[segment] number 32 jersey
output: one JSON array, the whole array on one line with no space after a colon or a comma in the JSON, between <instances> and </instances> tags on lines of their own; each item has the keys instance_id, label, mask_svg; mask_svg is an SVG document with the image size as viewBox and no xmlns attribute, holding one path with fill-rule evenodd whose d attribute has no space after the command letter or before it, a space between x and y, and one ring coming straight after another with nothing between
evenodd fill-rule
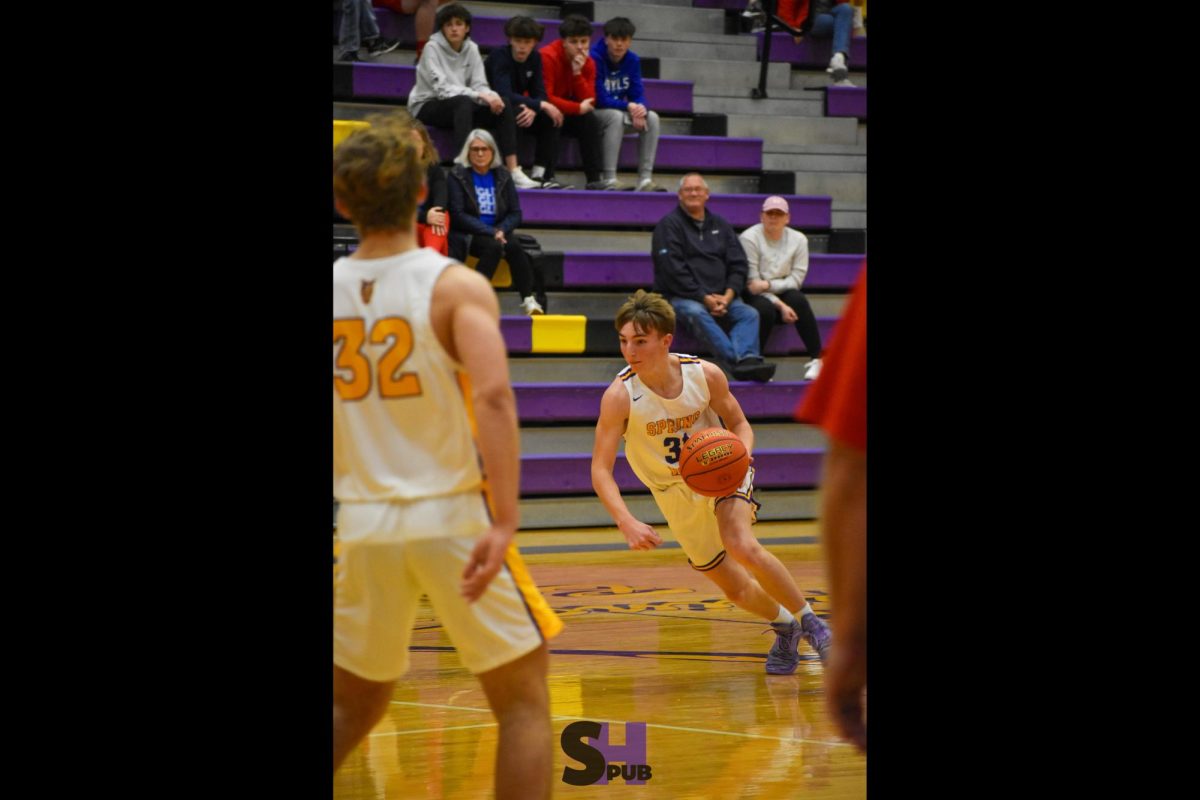
<instances>
[{"instance_id":1,"label":"number 32 jersey","mask_svg":"<svg viewBox=\"0 0 1200 800\"><path fill-rule=\"evenodd\" d=\"M341 258L333 264L334 286L333 356L334 360L334 496L341 502L370 502L417 499L482 490L482 478L469 415L469 397L461 364L449 356L435 336L429 316L434 283L452 261L430 249L418 249L379 259Z\"/></svg>"},{"instance_id":2,"label":"number 32 jersey","mask_svg":"<svg viewBox=\"0 0 1200 800\"><path fill-rule=\"evenodd\" d=\"M671 484L682 482L678 469L682 448L690 436L706 428L722 426L718 414L709 407L710 395L701 360L695 356L676 354L680 364L683 387L678 397L671 399L663 398L646 388L629 366L617 373L630 397L630 412L624 437L626 458L637 477L651 490L663 491Z\"/></svg>"}]
</instances>

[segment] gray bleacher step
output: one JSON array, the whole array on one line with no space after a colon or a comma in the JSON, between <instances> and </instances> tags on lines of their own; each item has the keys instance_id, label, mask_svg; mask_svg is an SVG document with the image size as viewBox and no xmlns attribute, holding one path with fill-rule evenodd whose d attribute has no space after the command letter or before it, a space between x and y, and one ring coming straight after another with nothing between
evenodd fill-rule
<instances>
[{"instance_id":1,"label":"gray bleacher step","mask_svg":"<svg viewBox=\"0 0 1200 800\"><path fill-rule=\"evenodd\" d=\"M707 175L705 178L713 194L759 194L759 175ZM679 181L685 173L680 171L672 172L660 172L656 170L653 175L653 180L673 194L677 192ZM582 171L556 170L556 180L565 185L572 185L578 188L585 186L585 175ZM638 179L637 173L618 171L617 176L619 181L631 187L636 186Z\"/></svg>"},{"instance_id":2,"label":"gray bleacher step","mask_svg":"<svg viewBox=\"0 0 1200 800\"><path fill-rule=\"evenodd\" d=\"M799 69L793 69L790 78L790 87L794 89L820 89L831 85L831 75L823 70ZM848 78L855 86L865 88L867 84L867 73L859 71L849 71Z\"/></svg>"},{"instance_id":3,"label":"gray bleacher step","mask_svg":"<svg viewBox=\"0 0 1200 800\"><path fill-rule=\"evenodd\" d=\"M694 88L693 97L724 97L743 98L754 100L751 96L751 87L756 87L758 79L758 66L756 63L754 73L750 83L734 82L716 85L698 85ZM775 66L774 63L769 71L768 96L765 100L779 99L804 100L823 99L822 93L810 90L786 88L786 84L778 86L771 82Z\"/></svg>"},{"instance_id":4,"label":"gray bleacher step","mask_svg":"<svg viewBox=\"0 0 1200 800\"><path fill-rule=\"evenodd\" d=\"M626 364L619 356L531 356L511 356L509 360L511 382L516 383L553 383L557 382L582 383L608 383ZM775 381L803 381L805 368L810 359L806 356L784 356L769 358L777 367Z\"/></svg>"},{"instance_id":5,"label":"gray bleacher step","mask_svg":"<svg viewBox=\"0 0 1200 800\"><path fill-rule=\"evenodd\" d=\"M629 295L629 291L607 292L552 291L547 294L551 313L562 315L582 315L592 319L614 319L617 310ZM809 294L808 298L816 317L841 316L845 301L845 295ZM501 291L499 295L501 315L521 315L520 301L515 291Z\"/></svg>"},{"instance_id":6,"label":"gray bleacher step","mask_svg":"<svg viewBox=\"0 0 1200 800\"><path fill-rule=\"evenodd\" d=\"M744 35L738 36L721 33L708 33L688 31L652 32L644 33L639 27L630 48L640 54L642 44L648 41L690 43L701 45L730 45L748 47L755 52L756 59L757 47L755 38ZM694 48L692 54L706 54L710 51L703 48Z\"/></svg>"},{"instance_id":7,"label":"gray bleacher step","mask_svg":"<svg viewBox=\"0 0 1200 800\"><path fill-rule=\"evenodd\" d=\"M534 236L538 241L544 251L575 252L650 252L652 231L613 231L527 228L522 226L518 231Z\"/></svg>"},{"instance_id":8,"label":"gray bleacher step","mask_svg":"<svg viewBox=\"0 0 1200 800\"><path fill-rule=\"evenodd\" d=\"M863 155L853 155L818 153L798 153L794 154L764 153L763 160L763 169L777 171L803 171L867 173L867 157Z\"/></svg>"},{"instance_id":9,"label":"gray bleacher step","mask_svg":"<svg viewBox=\"0 0 1200 800\"><path fill-rule=\"evenodd\" d=\"M560 19L560 7L552 5L541 5L530 3L513 3L471 2L467 0L461 3L472 15L498 17L510 17L518 15L530 16L536 19Z\"/></svg>"},{"instance_id":10,"label":"gray bleacher step","mask_svg":"<svg viewBox=\"0 0 1200 800\"><path fill-rule=\"evenodd\" d=\"M834 229L844 230L849 229L865 231L868 227L867 222L867 212L864 210L857 210L849 211L834 209L831 214L831 227Z\"/></svg>"},{"instance_id":11,"label":"gray bleacher step","mask_svg":"<svg viewBox=\"0 0 1200 800\"><path fill-rule=\"evenodd\" d=\"M751 63L756 61L756 47L752 39L743 44L734 37L722 37L726 40L720 43L706 42L695 43L690 41L666 40L641 37L640 25L638 34L633 43L633 48L640 57L656 57L661 59L692 58L701 53L722 64L733 62ZM655 36L669 36L664 32L658 32Z\"/></svg>"},{"instance_id":12,"label":"gray bleacher step","mask_svg":"<svg viewBox=\"0 0 1200 800\"><path fill-rule=\"evenodd\" d=\"M864 210L867 205L867 173L843 172L805 172L796 172L796 193L801 194L830 195L833 199L832 208L839 210Z\"/></svg>"},{"instance_id":13,"label":"gray bleacher step","mask_svg":"<svg viewBox=\"0 0 1200 800\"><path fill-rule=\"evenodd\" d=\"M758 85L760 65L756 62L715 62L707 60L673 58L660 61L660 78L665 80L690 81L694 83L694 95L721 95L732 94L749 97L751 88ZM789 90L790 70L789 64L773 63L768 66L768 95L772 89Z\"/></svg>"},{"instance_id":14,"label":"gray bleacher step","mask_svg":"<svg viewBox=\"0 0 1200 800\"><path fill-rule=\"evenodd\" d=\"M747 97L733 96L693 96L693 110L704 113L780 115L785 116L824 117L824 105L822 96L815 95L804 99L779 98L770 97L759 100Z\"/></svg>"},{"instance_id":15,"label":"gray bleacher step","mask_svg":"<svg viewBox=\"0 0 1200 800\"><path fill-rule=\"evenodd\" d=\"M374 113L384 113L397 109L395 104L357 102L333 101L332 120L362 120ZM692 135L692 117L679 117L661 116L660 121L660 135Z\"/></svg>"},{"instance_id":16,"label":"gray bleacher step","mask_svg":"<svg viewBox=\"0 0 1200 800\"><path fill-rule=\"evenodd\" d=\"M519 501L522 531L562 527L611 527L614 523L596 496L528 498ZM755 497L762 505L757 518L762 521L816 519L819 508L819 490L782 489L770 490L755 490ZM648 524L661 526L666 523L650 494L624 493L623 498L632 515ZM613 543L623 543L623 536L614 528ZM667 539L672 539L667 531L659 531Z\"/></svg>"},{"instance_id":17,"label":"gray bleacher step","mask_svg":"<svg viewBox=\"0 0 1200 800\"><path fill-rule=\"evenodd\" d=\"M366 61L366 63L390 64L412 66L415 62L415 51L401 48ZM336 61L338 55L342 52L342 48L335 45L332 49L332 53L331 60ZM361 50L361 54L365 58L365 50Z\"/></svg>"},{"instance_id":18,"label":"gray bleacher step","mask_svg":"<svg viewBox=\"0 0 1200 800\"><path fill-rule=\"evenodd\" d=\"M764 151L768 149L775 151L777 146L803 144L835 144L852 145L859 142L859 133L857 120L849 118L738 115L728 115L728 135L735 138L752 137L762 138L764 142Z\"/></svg>"},{"instance_id":19,"label":"gray bleacher step","mask_svg":"<svg viewBox=\"0 0 1200 800\"><path fill-rule=\"evenodd\" d=\"M581 425L570 427L522 427L520 431L521 451L522 455L574 453L590 453L593 449L595 429L593 425ZM757 443L768 443L771 449L791 448L824 450L827 444L825 434L818 427L789 422L771 423L757 423L751 422Z\"/></svg>"},{"instance_id":20,"label":"gray bleacher step","mask_svg":"<svg viewBox=\"0 0 1200 800\"><path fill-rule=\"evenodd\" d=\"M849 143L782 141L776 140L764 141L763 151L764 159L767 153L782 154L812 154L865 156L867 152L866 142L859 137L860 141Z\"/></svg>"},{"instance_id":21,"label":"gray bleacher step","mask_svg":"<svg viewBox=\"0 0 1200 800\"><path fill-rule=\"evenodd\" d=\"M641 54L637 45L639 37L648 37L655 33L690 32L721 34L724 30L724 11L719 9L706 9L672 5L659 5L655 3L632 3L615 0L595 0L594 5L594 20L603 21L618 16L626 17L633 21L637 30L634 40L634 49Z\"/></svg>"}]
</instances>

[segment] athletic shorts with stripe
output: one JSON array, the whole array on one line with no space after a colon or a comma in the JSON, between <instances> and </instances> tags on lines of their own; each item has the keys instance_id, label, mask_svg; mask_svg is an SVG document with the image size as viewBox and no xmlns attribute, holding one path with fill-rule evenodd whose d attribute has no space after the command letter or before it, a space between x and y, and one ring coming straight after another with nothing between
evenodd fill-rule
<instances>
[{"instance_id":1,"label":"athletic shorts with stripe","mask_svg":"<svg viewBox=\"0 0 1200 800\"><path fill-rule=\"evenodd\" d=\"M401 677L409 667L409 645L421 595L427 593L434 612L455 647L464 666L473 673L487 672L525 655L559 633L564 626L531 579L515 545L510 545L502 568L479 600L472 604L460 595L461 576L479 535L488 528L487 510L481 495L458 495L424 500L414 504L386 503L343 504L339 510L338 543L334 598L334 664L365 679L384 683ZM429 520L439 519L459 522L452 535L430 536Z\"/></svg>"},{"instance_id":2,"label":"athletic shorts with stripe","mask_svg":"<svg viewBox=\"0 0 1200 800\"><path fill-rule=\"evenodd\" d=\"M720 498L705 497L694 492L681 481L670 485L666 491L652 490L652 494L672 534L680 544L693 568L703 572L720 565L726 555L715 514L716 504L732 500L746 501L750 506L752 523L757 520L757 512L761 505L753 496L754 467L750 467L742 483L735 492Z\"/></svg>"}]
</instances>

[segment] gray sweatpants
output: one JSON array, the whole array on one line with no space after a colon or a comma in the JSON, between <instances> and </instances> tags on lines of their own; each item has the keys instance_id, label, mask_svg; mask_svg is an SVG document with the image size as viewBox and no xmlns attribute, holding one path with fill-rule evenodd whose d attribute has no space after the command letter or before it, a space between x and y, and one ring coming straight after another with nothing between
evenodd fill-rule
<instances>
[{"instance_id":1,"label":"gray sweatpants","mask_svg":"<svg viewBox=\"0 0 1200 800\"><path fill-rule=\"evenodd\" d=\"M634 131L631 119L627 112L614 109L596 109L593 113L597 114L602 125L602 179L615 179L621 145L624 133ZM659 116L651 109L647 114L647 130L637 132L639 136L638 153L638 171L639 181L651 179L659 138Z\"/></svg>"}]
</instances>

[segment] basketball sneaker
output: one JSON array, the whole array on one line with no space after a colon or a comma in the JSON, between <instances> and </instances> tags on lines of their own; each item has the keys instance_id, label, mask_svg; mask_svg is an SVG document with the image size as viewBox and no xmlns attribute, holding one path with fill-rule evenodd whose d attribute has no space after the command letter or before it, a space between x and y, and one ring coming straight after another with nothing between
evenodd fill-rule
<instances>
[{"instance_id":1,"label":"basketball sneaker","mask_svg":"<svg viewBox=\"0 0 1200 800\"><path fill-rule=\"evenodd\" d=\"M806 633L799 620L794 620L786 625L772 623L771 627L777 638L767 655L766 664L766 673L776 675L789 675L794 673L798 666L800 659L798 652L799 642Z\"/></svg>"},{"instance_id":2,"label":"basketball sneaker","mask_svg":"<svg viewBox=\"0 0 1200 800\"><path fill-rule=\"evenodd\" d=\"M831 631L826 623L814 614L805 614L800 619L804 638L818 654L823 664L826 660L832 640Z\"/></svg>"}]
</instances>

